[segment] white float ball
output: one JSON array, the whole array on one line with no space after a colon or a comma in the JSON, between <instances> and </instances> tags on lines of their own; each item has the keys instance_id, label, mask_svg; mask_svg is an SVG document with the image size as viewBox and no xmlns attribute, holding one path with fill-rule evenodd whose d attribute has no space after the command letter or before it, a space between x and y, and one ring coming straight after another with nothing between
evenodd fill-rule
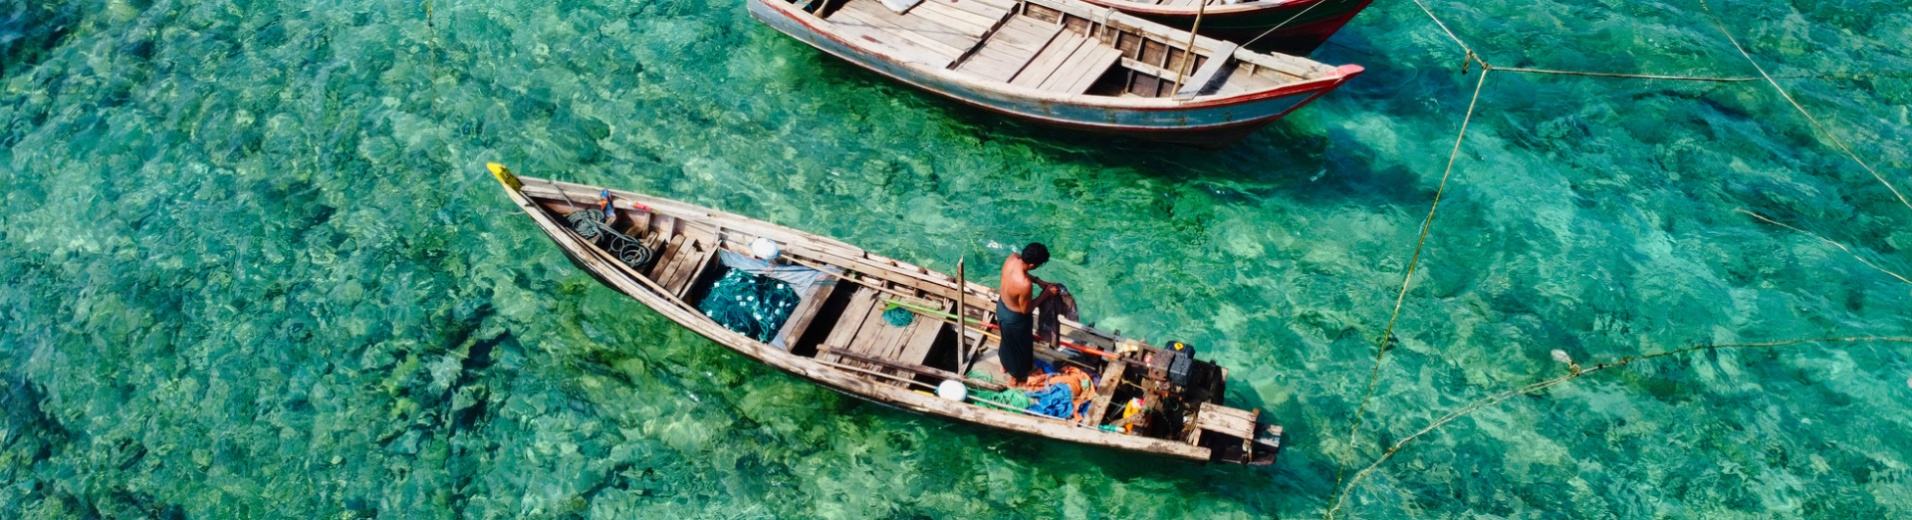
<instances>
[{"instance_id":1,"label":"white float ball","mask_svg":"<svg viewBox=\"0 0 1912 520\"><path fill-rule=\"evenodd\" d=\"M750 248L754 256L767 262L773 261L780 256L780 247L773 241L766 238L758 238L751 243Z\"/></svg>"},{"instance_id":2,"label":"white float ball","mask_svg":"<svg viewBox=\"0 0 1912 520\"><path fill-rule=\"evenodd\" d=\"M967 388L961 382L954 380L946 380L941 382L937 389L937 394L942 398L954 401L965 401L967 394Z\"/></svg>"}]
</instances>

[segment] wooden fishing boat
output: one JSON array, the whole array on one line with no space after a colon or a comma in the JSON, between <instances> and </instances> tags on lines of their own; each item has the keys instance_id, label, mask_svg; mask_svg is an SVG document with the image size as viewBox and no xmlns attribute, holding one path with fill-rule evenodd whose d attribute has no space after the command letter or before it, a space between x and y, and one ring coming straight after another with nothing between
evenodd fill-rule
<instances>
[{"instance_id":1,"label":"wooden fishing boat","mask_svg":"<svg viewBox=\"0 0 1912 520\"><path fill-rule=\"evenodd\" d=\"M1201 25L1196 30L1204 35L1247 44L1250 48L1299 55L1310 54L1369 4L1372 0L1250 0L1235 2L1228 0L1082 0L1089 3L1117 10L1183 29L1194 27L1199 16Z\"/></svg>"},{"instance_id":2,"label":"wooden fishing boat","mask_svg":"<svg viewBox=\"0 0 1912 520\"><path fill-rule=\"evenodd\" d=\"M1089 389L1069 394L1081 404L1066 403L1080 415L1056 417L983 400L982 393L1005 390L994 350L999 337L990 328L997 296L990 288L866 251L840 241L712 209L631 192L518 176L493 163L490 168L509 195L576 265L603 283L682 325L744 355L805 380L865 400L928 415L1061 440L1192 460L1271 464L1281 445L1281 427L1259 425L1259 412L1222 406L1227 371L1185 352L1146 345L1065 318L1057 341L1037 343L1038 359L1080 375ZM708 316L717 282L757 268L807 272L819 281L802 289L789 314L753 335L737 332ZM735 268L732 261L746 261L759 240L776 244L782 251L775 262ZM597 209L603 193L615 216L605 219ZM915 318L901 325L891 318L898 308Z\"/></svg>"},{"instance_id":3,"label":"wooden fishing boat","mask_svg":"<svg viewBox=\"0 0 1912 520\"><path fill-rule=\"evenodd\" d=\"M1300 57L1251 51L1225 41L1200 36L1076 0L922 0L899 15L882 0L748 0L748 10L758 20L828 53L903 83L974 106L1042 124L1208 147L1223 147L1330 91L1364 70L1356 65L1331 66Z\"/></svg>"}]
</instances>

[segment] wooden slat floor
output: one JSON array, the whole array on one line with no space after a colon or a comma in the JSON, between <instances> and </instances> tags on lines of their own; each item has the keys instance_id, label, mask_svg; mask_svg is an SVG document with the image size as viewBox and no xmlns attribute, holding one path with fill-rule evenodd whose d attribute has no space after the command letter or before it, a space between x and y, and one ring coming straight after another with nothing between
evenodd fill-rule
<instances>
[{"instance_id":1,"label":"wooden slat floor","mask_svg":"<svg viewBox=\"0 0 1912 520\"><path fill-rule=\"evenodd\" d=\"M878 0L849 0L826 18L841 30L864 42L884 45L901 57L944 69L977 45L1010 11L989 0L925 0L902 15L891 11Z\"/></svg>"}]
</instances>

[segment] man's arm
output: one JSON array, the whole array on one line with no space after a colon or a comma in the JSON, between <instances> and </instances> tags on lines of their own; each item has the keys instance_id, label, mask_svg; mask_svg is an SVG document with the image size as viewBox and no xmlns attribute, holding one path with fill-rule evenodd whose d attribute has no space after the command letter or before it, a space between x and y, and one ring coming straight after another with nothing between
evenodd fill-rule
<instances>
[{"instance_id":1,"label":"man's arm","mask_svg":"<svg viewBox=\"0 0 1912 520\"><path fill-rule=\"evenodd\" d=\"M1041 280L1033 276L1029 276L1033 286L1040 286L1042 289L1039 295L1032 299L1030 303L1030 309L1032 310L1039 306L1045 301L1057 294L1052 284Z\"/></svg>"}]
</instances>

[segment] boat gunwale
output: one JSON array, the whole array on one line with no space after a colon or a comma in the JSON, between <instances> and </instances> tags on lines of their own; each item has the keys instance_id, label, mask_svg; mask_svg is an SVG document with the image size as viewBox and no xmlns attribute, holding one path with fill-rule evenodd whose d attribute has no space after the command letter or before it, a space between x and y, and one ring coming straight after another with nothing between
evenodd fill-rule
<instances>
[{"instance_id":1,"label":"boat gunwale","mask_svg":"<svg viewBox=\"0 0 1912 520\"><path fill-rule=\"evenodd\" d=\"M588 194L606 188L520 176L521 188L503 186L511 198L568 257L609 287L622 292L678 324L740 354L826 388L919 413L1058 440L1170 456L1206 462L1214 455L1210 449L1172 440L1123 434L1075 424L1061 419L1023 415L945 399L871 381L842 370L831 368L813 359L775 348L723 327L675 297L659 293L655 282L609 259L606 252L579 239L523 189L540 182L558 193L569 194L564 185L576 186ZM862 250L839 241L763 221L677 201L620 190L610 190L617 196L639 200L658 214L716 225L720 231L727 227L760 236L772 236L754 230L724 224L741 224L854 250L871 266L856 271L868 274L908 274L894 269L883 269ZM976 283L965 283L966 293L979 292L993 300L996 293ZM953 283L920 276L916 278L955 290Z\"/></svg>"}]
</instances>

